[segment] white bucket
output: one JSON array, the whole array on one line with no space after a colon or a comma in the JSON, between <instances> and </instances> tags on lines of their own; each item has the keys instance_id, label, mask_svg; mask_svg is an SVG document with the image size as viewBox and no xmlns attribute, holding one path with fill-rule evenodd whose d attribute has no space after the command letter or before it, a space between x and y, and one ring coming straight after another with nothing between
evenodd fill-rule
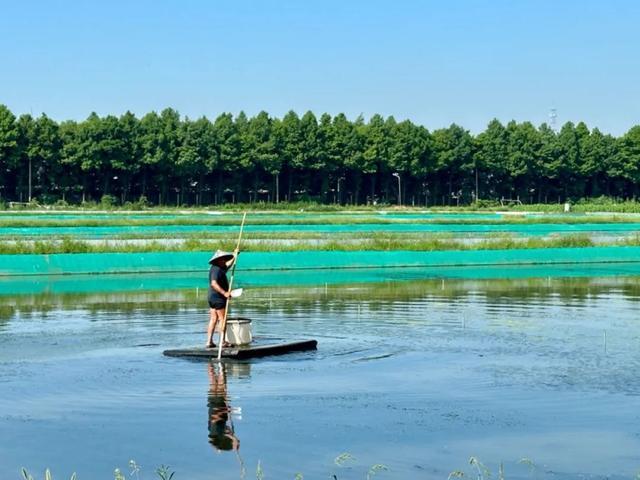
<instances>
[{"instance_id":1,"label":"white bucket","mask_svg":"<svg viewBox=\"0 0 640 480\"><path fill-rule=\"evenodd\" d=\"M226 341L235 346L240 345L246 345L252 343L251 323L251 319L239 317L240 318L231 318L227 319L227 323L225 339Z\"/></svg>"}]
</instances>

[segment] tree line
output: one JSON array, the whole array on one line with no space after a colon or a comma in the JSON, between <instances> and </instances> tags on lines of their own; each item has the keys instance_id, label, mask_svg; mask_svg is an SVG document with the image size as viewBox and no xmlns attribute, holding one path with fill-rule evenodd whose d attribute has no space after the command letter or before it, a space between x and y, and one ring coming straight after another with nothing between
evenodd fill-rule
<instances>
[{"instance_id":1,"label":"tree line","mask_svg":"<svg viewBox=\"0 0 640 480\"><path fill-rule=\"evenodd\" d=\"M57 122L44 114L36 118L27 114L16 117L6 106L0 105L0 201L28 202L36 199L39 203L100 201L104 196L122 204L141 200L158 205L204 205L237 202L274 202L307 200L341 204L396 203L423 205L451 205L501 199L545 203L602 196L636 199L640 185L640 126L635 126L618 138L583 124L567 122L557 132L546 124L491 121L483 132L475 135L457 124L431 131L420 125L375 114L367 121L361 116L352 121L343 114L335 115L291 112L278 119L263 111L253 117L223 113L213 120L183 118L171 108L137 117L129 111L120 116L91 114L86 120Z\"/></svg>"}]
</instances>

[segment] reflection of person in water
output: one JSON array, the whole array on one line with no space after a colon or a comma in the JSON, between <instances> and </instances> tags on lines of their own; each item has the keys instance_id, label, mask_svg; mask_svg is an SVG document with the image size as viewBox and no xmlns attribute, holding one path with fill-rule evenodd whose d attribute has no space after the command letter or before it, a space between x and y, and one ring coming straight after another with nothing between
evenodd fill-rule
<instances>
[{"instance_id":1,"label":"reflection of person in water","mask_svg":"<svg viewBox=\"0 0 640 480\"><path fill-rule=\"evenodd\" d=\"M239 439L235 436L233 422L231 415L231 407L228 402L226 376L224 364L216 364L209 363L208 367L210 383L210 388L208 398L208 412L209 416L208 420L209 438L210 443L219 451L239 450Z\"/></svg>"}]
</instances>

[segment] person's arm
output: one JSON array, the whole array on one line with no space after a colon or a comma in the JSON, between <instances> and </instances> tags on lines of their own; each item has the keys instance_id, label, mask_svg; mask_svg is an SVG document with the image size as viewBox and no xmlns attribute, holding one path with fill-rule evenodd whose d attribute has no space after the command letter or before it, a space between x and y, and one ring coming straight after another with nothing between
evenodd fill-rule
<instances>
[{"instance_id":1,"label":"person's arm","mask_svg":"<svg viewBox=\"0 0 640 480\"><path fill-rule=\"evenodd\" d=\"M239 250L237 247L233 252L233 258L227 262L226 261L227 268L230 268L235 262L236 261L239 254Z\"/></svg>"},{"instance_id":2,"label":"person's arm","mask_svg":"<svg viewBox=\"0 0 640 480\"><path fill-rule=\"evenodd\" d=\"M211 287L217 292L226 298L230 298L230 292L224 290L218 283L215 279L211 281Z\"/></svg>"}]
</instances>

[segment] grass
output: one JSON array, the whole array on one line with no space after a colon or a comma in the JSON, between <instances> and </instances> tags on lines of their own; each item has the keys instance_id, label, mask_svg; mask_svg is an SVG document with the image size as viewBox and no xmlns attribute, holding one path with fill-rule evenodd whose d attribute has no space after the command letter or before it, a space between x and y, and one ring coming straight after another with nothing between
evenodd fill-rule
<instances>
[{"instance_id":1,"label":"grass","mask_svg":"<svg viewBox=\"0 0 640 480\"><path fill-rule=\"evenodd\" d=\"M385 209L391 209L401 211L414 211L428 209L423 206L407 206L398 207L393 204L361 205L349 205L325 204L314 201L283 202L277 203L263 202L194 206L189 205L177 206L150 206L147 201L130 203L120 206L107 202L86 202L82 204L69 204L62 202L52 205L40 206L36 204L20 207L12 211L25 213L52 212L58 211L89 212L100 210L114 212L132 211L137 213L180 212L187 210L196 212L214 209L229 212L255 211L268 212L295 212L303 210L309 212L344 212L348 211L369 212ZM564 209L564 200L556 203L538 203L502 206L498 200L481 200L478 202L460 206L444 205L433 205L427 208L432 211L446 211L465 212L478 211L487 212L508 210L513 211L530 211L552 213L561 213ZM632 200L621 200L610 197L601 196L591 198L570 200L572 212L581 212L640 213L640 201ZM0 201L0 211L6 208L6 203Z\"/></svg>"},{"instance_id":2,"label":"grass","mask_svg":"<svg viewBox=\"0 0 640 480\"><path fill-rule=\"evenodd\" d=\"M113 473L114 480L126 480L129 478L139 480L142 478L142 469L134 460L130 460L128 465L129 467L129 475L127 476L120 468L116 468ZM348 464L351 466L356 464L356 459L350 453L341 453L334 461L334 465L338 470L334 470L329 477L335 480L339 480L338 472ZM176 472L169 466L162 465L154 470L155 478L162 480L173 480ZM371 480L381 472L390 470L385 464L374 464L364 471L363 479ZM259 459L255 471L255 476L256 480L265 480L265 472ZM36 480L24 466L21 471L22 480ZM47 468L44 474L44 480L53 480L51 470ZM304 480L304 474L297 472L291 477L295 480ZM241 467L240 478L245 478L245 472L243 467ZM70 476L70 480L77 480L77 475L75 472Z\"/></svg>"},{"instance_id":3,"label":"grass","mask_svg":"<svg viewBox=\"0 0 640 480\"><path fill-rule=\"evenodd\" d=\"M358 474L357 478L371 480L379 475L386 477L385 472L391 470L388 466L378 463L362 469L362 465L358 465L355 457L348 453L343 453L335 458L333 468L328 478L335 480L339 480L343 473L353 479L353 474ZM476 457L472 456L467 463L467 468L451 471L446 480L460 478L474 478L478 480L489 480L494 477L492 471ZM545 476L545 471L540 469L530 458L522 458L514 463L518 468L527 470L527 476L531 478L541 478ZM118 467L114 471L114 480L124 480L128 478L139 480L143 477L140 466L134 461L130 459L129 466L129 476L125 475ZM155 469L155 478L162 480L173 480L176 473L168 466L163 465ZM264 480L267 476L259 459L255 471L255 480ZM507 480L504 463L498 463L496 480ZM23 467L21 471L23 480L35 480L33 476ZM304 480L304 474L297 472L290 477L294 480ZM45 469L44 480L53 480L50 469ZM640 471L629 479L632 480L640 480ZM246 473L243 468L239 476L244 479ZM69 480L76 480L77 476L74 472ZM350 472L344 471L345 467L349 468Z\"/></svg>"},{"instance_id":4,"label":"grass","mask_svg":"<svg viewBox=\"0 0 640 480\"><path fill-rule=\"evenodd\" d=\"M467 242L462 239L447 235L407 236L396 234L376 233L365 238L359 237L325 237L321 240L300 239L283 242L270 239L260 240L245 243L244 251L257 252L330 251L399 251L484 250L592 247L597 246L640 246L640 234L596 243L588 234L575 234L547 237L530 237L524 238L501 234L489 235L475 242ZM164 243L158 240L136 243L109 240L92 242L66 237L59 239L30 241L24 240L0 243L0 254L50 254L73 253L137 253L160 252L209 252L218 249L232 250L235 246L235 239L226 238L206 239L190 238L178 243Z\"/></svg>"}]
</instances>

